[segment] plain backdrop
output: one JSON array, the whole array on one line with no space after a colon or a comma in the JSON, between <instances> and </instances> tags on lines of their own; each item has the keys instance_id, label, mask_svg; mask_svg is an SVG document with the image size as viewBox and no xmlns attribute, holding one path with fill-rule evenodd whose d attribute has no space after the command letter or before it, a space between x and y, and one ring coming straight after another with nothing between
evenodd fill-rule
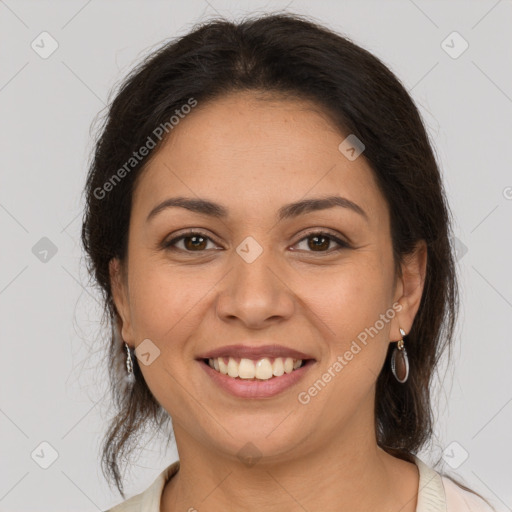
<instances>
[{"instance_id":1,"label":"plain backdrop","mask_svg":"<svg viewBox=\"0 0 512 512\"><path fill-rule=\"evenodd\" d=\"M0 225L1 229L0 282L1 385L0 390L0 511L102 511L122 498L108 487L100 471L99 443L109 414L101 351L101 310L95 290L89 286L79 239L83 204L81 196L92 145L91 126L108 101L109 92L143 56L166 40L187 33L195 23L219 15L236 20L245 15L284 10L309 15L374 53L397 74L420 108L440 162L454 218L462 301L453 362L437 381L436 434L432 445L419 456L428 464L441 460L437 468L458 478L491 500L499 511L512 510L512 341L510 332L512 313L512 173L511 158L512 124L512 2L503 0L450 2L417 0L385 1L230 1L222 0L154 1L40 1L0 0L0 70L1 148ZM144 490L177 455L174 449L164 451L158 438L147 434L132 472L125 476L128 496Z\"/></svg>"}]
</instances>

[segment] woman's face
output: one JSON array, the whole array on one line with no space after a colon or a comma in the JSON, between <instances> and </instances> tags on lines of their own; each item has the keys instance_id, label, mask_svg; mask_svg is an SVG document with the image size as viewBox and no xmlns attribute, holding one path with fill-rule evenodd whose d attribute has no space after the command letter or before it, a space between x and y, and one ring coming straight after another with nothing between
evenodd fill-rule
<instances>
[{"instance_id":1,"label":"woman's face","mask_svg":"<svg viewBox=\"0 0 512 512\"><path fill-rule=\"evenodd\" d=\"M171 416L178 446L192 443L218 456L239 457L262 456L281 461L296 456L294 449L300 444L301 455L318 449L330 442L364 442L374 431L374 400L376 379L382 368L390 340L400 340L399 325L408 333L421 296L421 280L410 276L426 262L412 260L402 279L395 276L388 209L366 160L338 148L345 138L310 103L288 99L263 99L245 91L197 107L174 128L168 141L154 156L138 182L132 201L126 280L118 279L116 264L111 267L115 301L122 318L122 338L137 349L139 365L152 394ZM225 375L210 366L202 359L215 354L234 357L227 371L263 377L256 380ZM196 201L200 199L219 205L197 211L173 205L150 214L162 202L177 197ZM288 205L337 196L339 205L321 208ZM301 352L308 364L287 374L286 357L299 358L293 351Z\"/></svg>"}]
</instances>

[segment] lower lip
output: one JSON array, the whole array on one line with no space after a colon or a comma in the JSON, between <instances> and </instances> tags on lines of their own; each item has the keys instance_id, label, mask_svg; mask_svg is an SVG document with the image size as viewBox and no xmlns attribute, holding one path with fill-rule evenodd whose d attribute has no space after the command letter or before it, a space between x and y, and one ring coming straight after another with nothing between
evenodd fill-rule
<instances>
[{"instance_id":1,"label":"lower lip","mask_svg":"<svg viewBox=\"0 0 512 512\"><path fill-rule=\"evenodd\" d=\"M300 381L309 370L315 361L309 359L306 364L290 373L286 373L278 377L273 377L267 380L249 380L231 377L218 372L202 361L198 361L204 370L218 386L232 395L242 398L251 398L255 399L272 397L288 389Z\"/></svg>"}]
</instances>

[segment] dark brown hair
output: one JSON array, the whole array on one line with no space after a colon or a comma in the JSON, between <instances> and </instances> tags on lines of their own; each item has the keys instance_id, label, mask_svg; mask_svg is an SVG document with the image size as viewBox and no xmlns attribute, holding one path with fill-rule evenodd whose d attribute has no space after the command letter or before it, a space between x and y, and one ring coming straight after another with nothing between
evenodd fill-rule
<instances>
[{"instance_id":1,"label":"dark brown hair","mask_svg":"<svg viewBox=\"0 0 512 512\"><path fill-rule=\"evenodd\" d=\"M189 34L166 44L151 54L125 79L111 103L97 142L85 189L86 205L82 229L82 242L90 259L89 272L102 291L107 319L112 327L120 321L112 299L108 262L115 257L123 261L126 255L131 203L136 178L163 141L105 192L105 185L113 176L152 135L157 127L169 122L170 117L192 98L200 105L234 91L251 91L290 96L311 101L337 125L341 135L355 134L365 145L363 156L370 165L389 208L395 269L400 275L400 265L418 241L425 240L428 248L427 268L423 296L411 330L405 339L410 365L410 377L404 385L397 382L390 370L391 344L376 386L375 425L378 445L392 454L409 461L432 437L431 381L440 356L452 340L456 318L458 299L451 231L451 218L435 157L425 128L417 108L399 80L378 58L348 39L300 15L272 14L234 23L221 18L197 24ZM123 497L119 463L125 454L130 454L138 432L152 423L158 430L170 425L168 414L156 401L145 382L135 359L135 384L132 388L119 385L125 358L122 340L116 337L113 329L109 344L110 381L117 413L104 439L102 465L105 476L114 480Z\"/></svg>"}]
</instances>

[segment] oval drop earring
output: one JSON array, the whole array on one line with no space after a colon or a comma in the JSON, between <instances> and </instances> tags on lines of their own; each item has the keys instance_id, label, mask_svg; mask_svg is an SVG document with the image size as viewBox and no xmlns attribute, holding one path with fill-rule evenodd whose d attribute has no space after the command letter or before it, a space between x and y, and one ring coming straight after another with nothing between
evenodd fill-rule
<instances>
[{"instance_id":1,"label":"oval drop earring","mask_svg":"<svg viewBox=\"0 0 512 512\"><path fill-rule=\"evenodd\" d=\"M391 366L392 372L398 382L403 383L407 381L409 374L409 363L406 349L404 343L403 338L406 334L402 328L398 328L403 339L397 341L397 344L392 353L391 362Z\"/></svg>"}]
</instances>

